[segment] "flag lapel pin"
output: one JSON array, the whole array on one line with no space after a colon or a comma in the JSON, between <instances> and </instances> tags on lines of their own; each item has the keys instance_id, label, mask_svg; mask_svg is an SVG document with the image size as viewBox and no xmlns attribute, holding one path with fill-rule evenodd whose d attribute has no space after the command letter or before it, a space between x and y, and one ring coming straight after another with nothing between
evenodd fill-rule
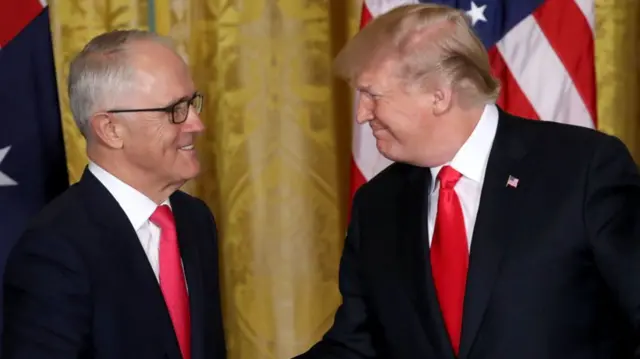
<instances>
[{"instance_id":1,"label":"flag lapel pin","mask_svg":"<svg viewBox=\"0 0 640 359\"><path fill-rule=\"evenodd\" d=\"M506 187L510 187L517 188L519 181L519 179L510 175L509 176L506 185Z\"/></svg>"}]
</instances>

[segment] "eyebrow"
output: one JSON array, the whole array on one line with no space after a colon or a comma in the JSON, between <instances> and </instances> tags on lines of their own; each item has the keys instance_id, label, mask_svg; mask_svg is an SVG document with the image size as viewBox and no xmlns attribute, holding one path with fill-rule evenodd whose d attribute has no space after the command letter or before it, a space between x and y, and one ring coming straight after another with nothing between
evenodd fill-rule
<instances>
[{"instance_id":1,"label":"eyebrow","mask_svg":"<svg viewBox=\"0 0 640 359\"><path fill-rule=\"evenodd\" d=\"M371 87L367 85L368 86L362 86L356 87L356 90L360 92L362 92L371 96L380 96L383 94L379 91L374 91Z\"/></svg>"},{"instance_id":2,"label":"eyebrow","mask_svg":"<svg viewBox=\"0 0 640 359\"><path fill-rule=\"evenodd\" d=\"M174 100L167 105L166 106L166 107L170 107L175 105L183 101L191 99L195 94L198 91L194 91L192 94L183 96L179 98Z\"/></svg>"}]
</instances>

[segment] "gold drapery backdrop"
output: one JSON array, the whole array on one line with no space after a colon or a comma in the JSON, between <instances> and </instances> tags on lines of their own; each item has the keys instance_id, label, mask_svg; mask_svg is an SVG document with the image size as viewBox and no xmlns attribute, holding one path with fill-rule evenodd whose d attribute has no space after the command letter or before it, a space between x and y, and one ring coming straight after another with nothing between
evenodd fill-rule
<instances>
[{"instance_id":1,"label":"gold drapery backdrop","mask_svg":"<svg viewBox=\"0 0 640 359\"><path fill-rule=\"evenodd\" d=\"M637 58L640 51L640 1L634 0L595 0L596 9L595 43L598 119L598 128L603 131L619 137L625 142L635 159L640 164L640 63Z\"/></svg>"},{"instance_id":2,"label":"gold drapery backdrop","mask_svg":"<svg viewBox=\"0 0 640 359\"><path fill-rule=\"evenodd\" d=\"M331 59L349 36L357 31L361 0L50 0L51 19L70 179L73 183L79 179L86 163L84 143L71 118L66 90L69 59L92 37L106 30L132 27L150 29L172 37L191 67L198 86L207 98L202 118L207 128L199 143L204 173L185 187L187 191L205 200L216 215L221 235L223 310L230 359L273 359L290 358L316 341L329 326L340 299L337 289L337 272L347 215L351 109L351 91L331 76ZM636 0L596 0L596 55L599 128L622 138L638 161L640 157L639 71L636 58L640 43L637 21L640 17L640 3Z\"/></svg>"}]
</instances>

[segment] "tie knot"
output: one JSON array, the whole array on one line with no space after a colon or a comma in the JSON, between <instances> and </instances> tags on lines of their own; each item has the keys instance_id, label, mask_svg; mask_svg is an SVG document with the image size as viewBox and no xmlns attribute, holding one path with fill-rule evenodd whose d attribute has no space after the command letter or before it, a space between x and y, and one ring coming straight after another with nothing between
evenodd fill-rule
<instances>
[{"instance_id":1,"label":"tie knot","mask_svg":"<svg viewBox=\"0 0 640 359\"><path fill-rule=\"evenodd\" d=\"M458 171L449 166L444 166L439 172L437 177L440 182L441 189L453 189L456 184L462 176Z\"/></svg>"},{"instance_id":2,"label":"tie knot","mask_svg":"<svg viewBox=\"0 0 640 359\"><path fill-rule=\"evenodd\" d=\"M171 210L169 206L165 205L160 205L162 206L158 206L150 218L150 221L158 226L162 230L167 230L175 228L174 218Z\"/></svg>"}]
</instances>

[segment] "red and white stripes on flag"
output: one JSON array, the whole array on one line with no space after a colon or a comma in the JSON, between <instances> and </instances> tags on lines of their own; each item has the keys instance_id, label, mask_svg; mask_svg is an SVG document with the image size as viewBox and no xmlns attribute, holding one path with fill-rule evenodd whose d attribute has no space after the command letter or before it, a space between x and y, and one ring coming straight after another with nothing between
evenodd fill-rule
<instances>
[{"instance_id":1,"label":"red and white stripes on flag","mask_svg":"<svg viewBox=\"0 0 640 359\"><path fill-rule=\"evenodd\" d=\"M488 49L494 74L501 80L502 88L497 104L506 111L519 116L547 121L563 122L596 129L596 103L594 57L594 0L546 0L531 13L504 34L496 44ZM351 192L353 197L356 190L391 163L378 152L371 129L368 125L359 125L354 122L352 144ZM361 17L361 27L380 14L401 5L420 2L417 0L364 0ZM480 6L491 1L476 0L473 5ZM487 21L495 20L487 17Z\"/></svg>"}]
</instances>

